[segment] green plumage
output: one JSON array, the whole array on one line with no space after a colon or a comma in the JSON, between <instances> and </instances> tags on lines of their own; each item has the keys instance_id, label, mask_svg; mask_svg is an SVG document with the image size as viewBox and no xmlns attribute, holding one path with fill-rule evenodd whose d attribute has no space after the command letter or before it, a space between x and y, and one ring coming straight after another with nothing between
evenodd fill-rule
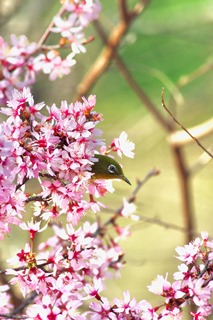
<instances>
[{"instance_id":1,"label":"green plumage","mask_svg":"<svg viewBox=\"0 0 213 320\"><path fill-rule=\"evenodd\" d=\"M95 161L93 166L92 164L92 173L94 173L92 179L120 179L126 182L131 185L130 181L126 178L121 167L115 160L110 157L103 155L98 154L94 156L99 160L96 163Z\"/></svg>"}]
</instances>

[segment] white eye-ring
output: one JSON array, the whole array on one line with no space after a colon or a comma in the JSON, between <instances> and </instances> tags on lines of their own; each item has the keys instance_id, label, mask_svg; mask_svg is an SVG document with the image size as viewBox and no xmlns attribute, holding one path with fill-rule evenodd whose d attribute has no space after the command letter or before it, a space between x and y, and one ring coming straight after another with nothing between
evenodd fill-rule
<instances>
[{"instance_id":1,"label":"white eye-ring","mask_svg":"<svg viewBox=\"0 0 213 320\"><path fill-rule=\"evenodd\" d=\"M115 165L111 164L108 166L108 172L112 174L116 174L117 172L117 167L116 169Z\"/></svg>"}]
</instances>

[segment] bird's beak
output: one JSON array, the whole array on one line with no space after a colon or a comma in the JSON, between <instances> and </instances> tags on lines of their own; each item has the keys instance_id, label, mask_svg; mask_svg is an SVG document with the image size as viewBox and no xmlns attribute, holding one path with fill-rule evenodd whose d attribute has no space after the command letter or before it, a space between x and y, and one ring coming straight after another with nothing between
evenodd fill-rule
<instances>
[{"instance_id":1,"label":"bird's beak","mask_svg":"<svg viewBox=\"0 0 213 320\"><path fill-rule=\"evenodd\" d=\"M131 185L130 181L124 176L120 176L121 179L130 185Z\"/></svg>"}]
</instances>

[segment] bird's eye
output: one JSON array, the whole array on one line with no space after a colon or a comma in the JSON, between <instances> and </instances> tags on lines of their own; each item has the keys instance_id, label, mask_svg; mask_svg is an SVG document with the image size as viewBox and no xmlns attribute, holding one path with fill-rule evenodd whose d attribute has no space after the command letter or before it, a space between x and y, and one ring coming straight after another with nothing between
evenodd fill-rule
<instances>
[{"instance_id":1,"label":"bird's eye","mask_svg":"<svg viewBox=\"0 0 213 320\"><path fill-rule=\"evenodd\" d=\"M117 167L116 169L115 165L111 164L108 166L108 172L112 174L117 174Z\"/></svg>"}]
</instances>

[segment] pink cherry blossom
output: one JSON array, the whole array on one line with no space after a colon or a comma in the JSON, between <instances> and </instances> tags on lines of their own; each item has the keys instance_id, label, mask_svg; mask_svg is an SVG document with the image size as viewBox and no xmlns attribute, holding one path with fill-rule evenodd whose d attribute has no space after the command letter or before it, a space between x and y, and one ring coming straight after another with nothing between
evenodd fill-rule
<instances>
[{"instance_id":1,"label":"pink cherry blossom","mask_svg":"<svg viewBox=\"0 0 213 320\"><path fill-rule=\"evenodd\" d=\"M66 20L59 16L56 16L53 20L55 25L51 30L51 31L56 33L60 33L62 37L68 38L74 33L76 33L82 30L82 26L80 24L77 26L74 15L73 17L71 14Z\"/></svg>"},{"instance_id":2,"label":"pink cherry blossom","mask_svg":"<svg viewBox=\"0 0 213 320\"><path fill-rule=\"evenodd\" d=\"M30 221L32 222L26 222L28 223L23 222L19 224L19 227L24 230L29 231L30 235L30 238L33 239L34 239L36 233L38 232L42 232L47 228L47 224L45 224L41 229L40 227L41 221L36 222Z\"/></svg>"},{"instance_id":3,"label":"pink cherry blossom","mask_svg":"<svg viewBox=\"0 0 213 320\"><path fill-rule=\"evenodd\" d=\"M6 292L10 289L8 285L1 285L0 288L0 314L5 314L10 313L11 310L12 312L12 307L13 307L12 303L10 301L10 296L8 292Z\"/></svg>"},{"instance_id":4,"label":"pink cherry blossom","mask_svg":"<svg viewBox=\"0 0 213 320\"><path fill-rule=\"evenodd\" d=\"M90 308L94 311L93 312L89 312L90 318L92 320L106 320L110 319L113 320L117 319L117 316L110 310L112 309L110 304L107 298L103 297L100 303L95 302L91 302L90 304Z\"/></svg>"},{"instance_id":5,"label":"pink cherry blossom","mask_svg":"<svg viewBox=\"0 0 213 320\"><path fill-rule=\"evenodd\" d=\"M87 294L91 297L95 297L98 300L100 300L100 298L99 294L103 289L104 288L103 283L101 279L94 278L93 283L93 285L87 284L84 289Z\"/></svg>"},{"instance_id":6,"label":"pink cherry blossom","mask_svg":"<svg viewBox=\"0 0 213 320\"><path fill-rule=\"evenodd\" d=\"M149 291L159 295L164 295L164 291L168 289L166 288L170 288L171 284L170 283L167 279L168 275L166 275L165 279L163 276L159 275L158 275L155 280L152 281L151 285L148 286Z\"/></svg>"},{"instance_id":7,"label":"pink cherry blossom","mask_svg":"<svg viewBox=\"0 0 213 320\"><path fill-rule=\"evenodd\" d=\"M123 202L123 207L121 211L121 216L128 218L130 218L135 221L138 221L140 219L139 216L138 216L134 214L136 210L136 207L134 203L129 203L124 197Z\"/></svg>"},{"instance_id":8,"label":"pink cherry blossom","mask_svg":"<svg viewBox=\"0 0 213 320\"><path fill-rule=\"evenodd\" d=\"M134 153L133 151L135 147L134 143L129 141L127 136L126 132L123 131L120 135L119 138L115 138L111 144L110 147L113 151L116 151L119 157L122 157L123 154L128 157L132 158L134 157Z\"/></svg>"},{"instance_id":9,"label":"pink cherry blossom","mask_svg":"<svg viewBox=\"0 0 213 320\"><path fill-rule=\"evenodd\" d=\"M73 16L75 20L80 22L79 23L83 26L87 26L89 22L93 21L93 20L97 19L100 12L101 8L100 2L96 0L90 0L82 1L76 0L72 2L67 2L65 6L66 10L70 12L71 16Z\"/></svg>"},{"instance_id":10,"label":"pink cherry blossom","mask_svg":"<svg viewBox=\"0 0 213 320\"><path fill-rule=\"evenodd\" d=\"M73 59L76 54L81 53L85 53L86 49L84 45L85 39L84 30L88 23L97 18L100 12L100 6L98 1L84 1L76 2L72 4L66 3L64 5L64 15L56 15L53 19L54 25L50 31L50 33L54 32L63 37L65 42L70 44L70 49L66 55L62 57L60 45L58 50L53 50L47 46L45 55L42 51L42 44L39 45L33 42L29 42L25 35L18 36L12 35L9 44L0 36L0 54L1 74L2 76L0 82L0 103L4 104L11 96L13 89L21 89L35 83L38 72L42 72L49 75L49 79L53 81L59 77L69 74L76 61Z\"/></svg>"},{"instance_id":11,"label":"pink cherry blossom","mask_svg":"<svg viewBox=\"0 0 213 320\"><path fill-rule=\"evenodd\" d=\"M116 307L115 309L114 309L116 313L120 314L121 313L127 314L131 314L132 310L136 307L137 303L135 298L131 299L130 297L130 293L127 291L126 291L123 293L124 299L122 300L115 298L114 300Z\"/></svg>"}]
</instances>

